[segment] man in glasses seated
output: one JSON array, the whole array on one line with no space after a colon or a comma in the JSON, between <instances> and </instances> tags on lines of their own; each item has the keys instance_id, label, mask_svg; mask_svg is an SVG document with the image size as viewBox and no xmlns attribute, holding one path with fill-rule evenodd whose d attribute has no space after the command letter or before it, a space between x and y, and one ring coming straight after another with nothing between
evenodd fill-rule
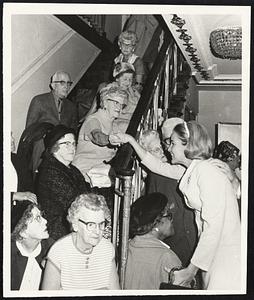
<instances>
[{"instance_id":1,"label":"man in glasses seated","mask_svg":"<svg viewBox=\"0 0 254 300\"><path fill-rule=\"evenodd\" d=\"M77 128L77 115L75 105L69 100L67 98L72 82L69 74L63 71L57 71L51 78L49 87L50 85L51 92L46 93L35 96L32 100L29 107L27 115L26 124L26 128L33 124L37 122L39 123L46 122L56 125L61 124L74 129L76 132ZM42 139L35 143L33 152L32 167L31 165L33 171L37 171L36 170L40 162L40 156L44 149Z\"/></svg>"},{"instance_id":2,"label":"man in glasses seated","mask_svg":"<svg viewBox=\"0 0 254 300\"><path fill-rule=\"evenodd\" d=\"M106 289L119 289L119 283L116 269L114 248L110 241L102 237L106 224L106 219L110 212L103 196L91 193L87 194L82 194L74 200L69 209L67 218L72 227L73 232L59 240L53 245L48 254L46 267L42 285L42 289L47 290L83 290Z\"/></svg>"}]
</instances>

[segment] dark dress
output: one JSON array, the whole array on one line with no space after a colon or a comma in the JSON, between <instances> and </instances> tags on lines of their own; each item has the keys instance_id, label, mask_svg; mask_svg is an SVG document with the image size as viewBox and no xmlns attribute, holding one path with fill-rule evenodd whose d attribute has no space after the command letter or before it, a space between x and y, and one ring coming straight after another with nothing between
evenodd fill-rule
<instances>
[{"instance_id":1,"label":"dark dress","mask_svg":"<svg viewBox=\"0 0 254 300\"><path fill-rule=\"evenodd\" d=\"M22 255L16 245L16 241L12 241L11 244L11 290L19 290L22 282L23 277L26 267L28 259L27 257L23 256ZM48 251L54 242L54 240L50 238L41 241L41 250L40 254L36 257L35 258L42 270L43 269L44 269L42 262L46 257Z\"/></svg>"},{"instance_id":2,"label":"dark dress","mask_svg":"<svg viewBox=\"0 0 254 300\"><path fill-rule=\"evenodd\" d=\"M55 240L56 240L70 232L70 227L66 218L68 209L70 205L77 196L83 193L90 192L90 187L86 182L82 174L75 166L71 165L68 167L56 159L53 155L46 153L44 158L39 168L38 175L36 179L36 192L38 200L42 210L45 212L46 216L49 235Z\"/></svg>"},{"instance_id":3,"label":"dark dress","mask_svg":"<svg viewBox=\"0 0 254 300\"><path fill-rule=\"evenodd\" d=\"M194 219L194 214L192 210L186 206L183 197L178 189L178 182L174 179L168 178L151 172L148 176L147 180L147 192L150 193L154 192L158 192L162 193L167 196L171 204L173 202L175 207L173 211L174 213L173 218L173 222L175 231L174 235L164 240L164 242L170 246L180 259L184 267L189 263L197 243L197 231Z\"/></svg>"}]
</instances>

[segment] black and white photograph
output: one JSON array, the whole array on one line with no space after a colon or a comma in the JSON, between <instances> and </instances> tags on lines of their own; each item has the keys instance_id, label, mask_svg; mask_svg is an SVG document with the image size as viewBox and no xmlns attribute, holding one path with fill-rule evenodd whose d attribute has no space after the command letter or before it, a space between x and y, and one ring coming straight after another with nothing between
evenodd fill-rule
<instances>
[{"instance_id":1,"label":"black and white photograph","mask_svg":"<svg viewBox=\"0 0 254 300\"><path fill-rule=\"evenodd\" d=\"M153 295L245 295L247 291L247 262L250 84L251 6L184 5L39 3L3 3L3 10L3 197L3 297L43 297Z\"/></svg>"}]
</instances>

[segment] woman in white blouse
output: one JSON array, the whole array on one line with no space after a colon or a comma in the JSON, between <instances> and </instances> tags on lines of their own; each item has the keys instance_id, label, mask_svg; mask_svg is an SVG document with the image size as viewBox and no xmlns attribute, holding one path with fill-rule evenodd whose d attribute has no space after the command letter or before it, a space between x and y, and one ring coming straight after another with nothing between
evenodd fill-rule
<instances>
[{"instance_id":1,"label":"woman in white blouse","mask_svg":"<svg viewBox=\"0 0 254 300\"><path fill-rule=\"evenodd\" d=\"M198 229L199 241L188 266L184 269L174 272L175 278L174 284L185 285L191 282L198 270L201 269L203 278L203 289L221 290L222 289L227 290L240 289L240 250L241 246L240 231L240 219L236 196L233 186L228 177L212 161L212 145L211 140L204 126L193 121L186 123L186 122L176 125L170 138L167 142L173 165L161 162L141 148L134 138L125 134L118 134L115 138L114 142L130 143L142 160L142 163L152 171L162 175L178 179L181 178L179 187L185 198L186 204L194 210Z\"/></svg>"}]
</instances>

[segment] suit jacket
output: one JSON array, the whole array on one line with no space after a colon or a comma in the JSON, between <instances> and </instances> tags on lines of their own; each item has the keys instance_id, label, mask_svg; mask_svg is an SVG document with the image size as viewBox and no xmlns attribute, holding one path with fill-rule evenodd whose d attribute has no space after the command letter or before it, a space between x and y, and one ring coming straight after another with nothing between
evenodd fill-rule
<instances>
[{"instance_id":1,"label":"suit jacket","mask_svg":"<svg viewBox=\"0 0 254 300\"><path fill-rule=\"evenodd\" d=\"M77 127L77 114L75 105L71 101L67 99L63 99L62 106L62 110L59 119L59 116L54 97L53 92L48 92L50 93L41 94L34 97L31 102L29 108L26 121L26 129L30 125L36 122L48 122L54 125L62 124L68 127L74 128L76 131Z\"/></svg>"}]
</instances>

